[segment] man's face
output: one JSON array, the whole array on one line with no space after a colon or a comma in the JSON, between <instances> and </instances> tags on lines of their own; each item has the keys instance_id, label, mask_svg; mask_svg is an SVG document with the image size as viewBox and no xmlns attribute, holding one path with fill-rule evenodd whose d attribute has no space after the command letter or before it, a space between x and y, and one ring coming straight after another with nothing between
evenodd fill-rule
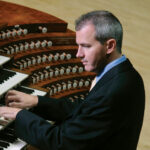
<instances>
[{"instance_id":1,"label":"man's face","mask_svg":"<svg viewBox=\"0 0 150 150\"><path fill-rule=\"evenodd\" d=\"M90 24L88 24L84 26L78 31L76 31L76 42L78 45L78 51L76 55L77 58L81 58L81 62L82 62L84 66L86 71L97 72L97 73L103 68L106 63L106 46L101 44L100 42L95 39L95 29L94 25Z\"/></svg>"}]
</instances>

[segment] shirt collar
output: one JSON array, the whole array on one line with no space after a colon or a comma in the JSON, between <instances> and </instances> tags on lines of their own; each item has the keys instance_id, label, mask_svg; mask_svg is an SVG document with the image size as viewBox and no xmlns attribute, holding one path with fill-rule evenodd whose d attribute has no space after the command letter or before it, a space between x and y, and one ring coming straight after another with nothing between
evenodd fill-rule
<instances>
[{"instance_id":1,"label":"shirt collar","mask_svg":"<svg viewBox=\"0 0 150 150\"><path fill-rule=\"evenodd\" d=\"M100 74L96 76L96 82L98 82L106 72L107 72L112 68L123 62L127 59L125 55L122 55L122 56L116 59L105 66L103 70Z\"/></svg>"}]
</instances>

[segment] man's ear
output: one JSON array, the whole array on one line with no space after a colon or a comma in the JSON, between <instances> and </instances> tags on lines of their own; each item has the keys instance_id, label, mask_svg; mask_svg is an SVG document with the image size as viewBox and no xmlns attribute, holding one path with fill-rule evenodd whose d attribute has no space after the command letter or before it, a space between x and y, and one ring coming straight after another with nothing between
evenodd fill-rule
<instances>
[{"instance_id":1,"label":"man's ear","mask_svg":"<svg viewBox=\"0 0 150 150\"><path fill-rule=\"evenodd\" d=\"M111 54L113 51L114 53L114 51L116 48L116 40L114 39L110 39L106 41L107 54Z\"/></svg>"}]
</instances>

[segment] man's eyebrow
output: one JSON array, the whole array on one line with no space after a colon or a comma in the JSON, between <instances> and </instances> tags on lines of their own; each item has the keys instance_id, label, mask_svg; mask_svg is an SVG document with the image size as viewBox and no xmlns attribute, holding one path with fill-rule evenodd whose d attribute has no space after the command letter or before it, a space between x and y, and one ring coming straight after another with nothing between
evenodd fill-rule
<instances>
[{"instance_id":1,"label":"man's eyebrow","mask_svg":"<svg viewBox=\"0 0 150 150\"><path fill-rule=\"evenodd\" d=\"M92 45L89 43L82 42L80 43L76 43L79 45Z\"/></svg>"}]
</instances>

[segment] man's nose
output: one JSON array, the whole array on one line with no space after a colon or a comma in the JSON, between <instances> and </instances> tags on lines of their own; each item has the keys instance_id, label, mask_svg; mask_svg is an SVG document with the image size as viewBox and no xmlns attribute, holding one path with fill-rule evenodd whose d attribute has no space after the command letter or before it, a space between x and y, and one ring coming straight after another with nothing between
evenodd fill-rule
<instances>
[{"instance_id":1,"label":"man's nose","mask_svg":"<svg viewBox=\"0 0 150 150\"><path fill-rule=\"evenodd\" d=\"M84 54L82 49L79 45L78 50L76 56L77 58L81 58L84 57Z\"/></svg>"}]
</instances>

